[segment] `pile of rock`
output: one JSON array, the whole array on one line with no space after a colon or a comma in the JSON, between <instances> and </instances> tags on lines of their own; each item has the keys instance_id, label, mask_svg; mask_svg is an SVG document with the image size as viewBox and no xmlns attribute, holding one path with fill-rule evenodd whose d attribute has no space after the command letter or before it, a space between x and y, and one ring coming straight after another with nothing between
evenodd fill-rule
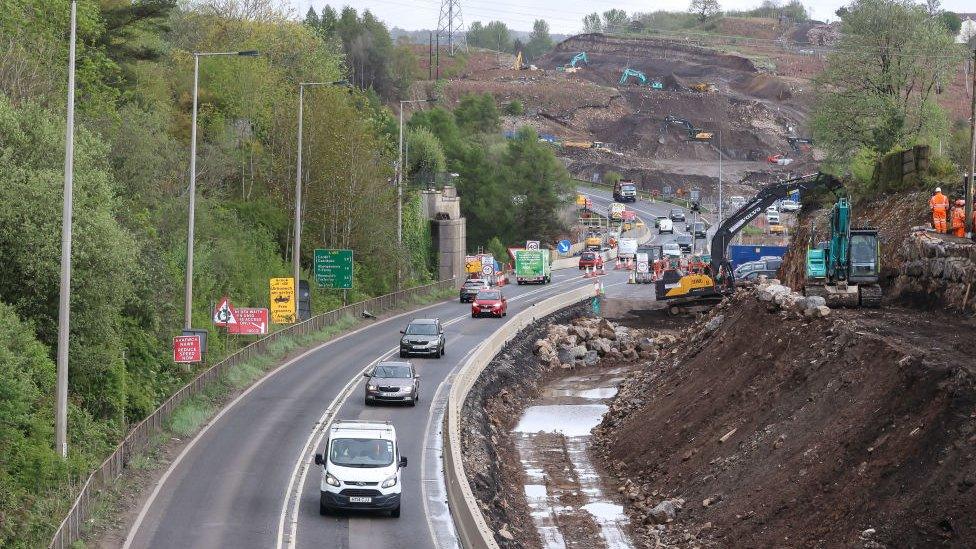
<instances>
[{"instance_id":1,"label":"pile of rock","mask_svg":"<svg viewBox=\"0 0 976 549\"><path fill-rule=\"evenodd\" d=\"M794 313L809 318L823 318L829 316L830 308L826 306L825 298L818 296L812 296L806 297L801 294L782 284L777 279L761 280L755 287L756 296L759 300L768 303L771 310L781 310L787 313Z\"/></svg>"},{"instance_id":2,"label":"pile of rock","mask_svg":"<svg viewBox=\"0 0 976 549\"><path fill-rule=\"evenodd\" d=\"M656 359L659 347L667 342L644 336L640 331L621 326L604 319L579 317L575 319L568 325L554 325L550 326L546 337L535 342L535 353L541 362L549 365L551 369L560 368L566 369L595 366L603 359L615 362L625 361L632 362L641 359Z\"/></svg>"},{"instance_id":3,"label":"pile of rock","mask_svg":"<svg viewBox=\"0 0 976 549\"><path fill-rule=\"evenodd\" d=\"M903 243L898 255L901 262L898 275L892 285L891 293L893 297L915 298L930 303L941 298L943 304L958 310L976 310L976 296L972 296L972 284L976 278L976 244L963 239L939 235L918 227Z\"/></svg>"}]
</instances>

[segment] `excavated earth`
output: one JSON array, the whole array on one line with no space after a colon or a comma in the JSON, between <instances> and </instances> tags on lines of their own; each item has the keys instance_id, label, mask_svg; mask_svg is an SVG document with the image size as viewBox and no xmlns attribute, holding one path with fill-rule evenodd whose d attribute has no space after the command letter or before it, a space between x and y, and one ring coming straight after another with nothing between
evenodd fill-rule
<instances>
[{"instance_id":1,"label":"excavated earth","mask_svg":"<svg viewBox=\"0 0 976 549\"><path fill-rule=\"evenodd\" d=\"M622 386L601 426L594 430L599 454L630 501L628 509L639 545L646 547L971 547L976 534L976 326L971 318L892 305L880 310L831 310L825 318L811 319L758 300L753 292L742 289L685 332L658 360L634 372Z\"/></svg>"}]
</instances>

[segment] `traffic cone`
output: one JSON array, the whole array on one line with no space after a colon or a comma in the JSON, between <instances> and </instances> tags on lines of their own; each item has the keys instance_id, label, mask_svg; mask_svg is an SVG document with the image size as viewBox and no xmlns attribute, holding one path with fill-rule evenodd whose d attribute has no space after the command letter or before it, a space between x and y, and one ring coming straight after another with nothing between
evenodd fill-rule
<instances>
[{"instance_id":1,"label":"traffic cone","mask_svg":"<svg viewBox=\"0 0 976 549\"><path fill-rule=\"evenodd\" d=\"M636 284L636 272L632 270L629 274L628 279L628 284Z\"/></svg>"},{"instance_id":2,"label":"traffic cone","mask_svg":"<svg viewBox=\"0 0 976 549\"><path fill-rule=\"evenodd\" d=\"M592 278L593 276L590 266L586 266L586 271L584 277L587 278Z\"/></svg>"},{"instance_id":3,"label":"traffic cone","mask_svg":"<svg viewBox=\"0 0 976 549\"><path fill-rule=\"evenodd\" d=\"M624 268L624 260L623 260L618 257L615 263L615 265L614 269L617 270Z\"/></svg>"}]
</instances>

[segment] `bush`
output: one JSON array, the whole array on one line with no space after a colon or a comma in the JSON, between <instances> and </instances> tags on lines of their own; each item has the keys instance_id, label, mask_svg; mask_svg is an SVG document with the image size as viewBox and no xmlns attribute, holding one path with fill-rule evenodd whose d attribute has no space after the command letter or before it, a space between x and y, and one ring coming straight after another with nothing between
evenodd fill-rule
<instances>
[{"instance_id":1,"label":"bush","mask_svg":"<svg viewBox=\"0 0 976 549\"><path fill-rule=\"evenodd\" d=\"M518 116L523 115L525 111L524 106L522 102L518 100L514 100L505 105L505 110L506 114L513 116Z\"/></svg>"},{"instance_id":2,"label":"bush","mask_svg":"<svg viewBox=\"0 0 976 549\"><path fill-rule=\"evenodd\" d=\"M612 170L604 173L603 178L604 183L611 185L615 185L617 183L623 178L621 174Z\"/></svg>"}]
</instances>

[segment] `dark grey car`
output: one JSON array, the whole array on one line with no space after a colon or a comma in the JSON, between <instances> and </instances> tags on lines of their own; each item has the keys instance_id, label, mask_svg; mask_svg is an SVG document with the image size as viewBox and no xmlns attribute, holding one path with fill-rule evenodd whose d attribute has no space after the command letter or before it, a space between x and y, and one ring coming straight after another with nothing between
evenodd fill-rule
<instances>
[{"instance_id":1,"label":"dark grey car","mask_svg":"<svg viewBox=\"0 0 976 549\"><path fill-rule=\"evenodd\" d=\"M370 371L363 373L366 378L364 402L367 406L377 402L385 402L406 403L414 407L419 399L419 377L411 362L395 361L385 361L379 363Z\"/></svg>"},{"instance_id":2,"label":"dark grey car","mask_svg":"<svg viewBox=\"0 0 976 549\"><path fill-rule=\"evenodd\" d=\"M414 319L408 325L405 330L401 330L400 357L404 358L411 355L428 355L439 359L445 352L445 341L443 328L439 319Z\"/></svg>"}]
</instances>

